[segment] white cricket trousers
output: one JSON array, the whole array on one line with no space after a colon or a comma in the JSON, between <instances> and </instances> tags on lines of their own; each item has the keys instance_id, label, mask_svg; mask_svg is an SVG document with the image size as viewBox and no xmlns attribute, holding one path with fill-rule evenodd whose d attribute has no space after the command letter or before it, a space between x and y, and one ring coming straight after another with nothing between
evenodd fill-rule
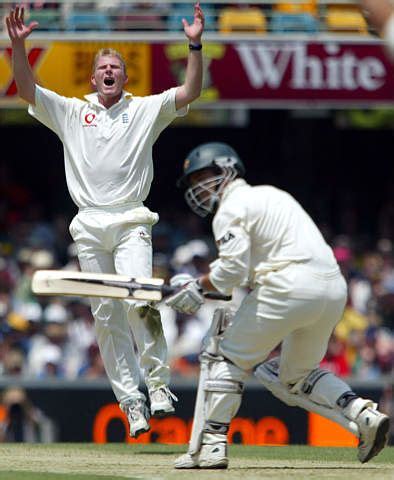
<instances>
[{"instance_id":1,"label":"white cricket trousers","mask_svg":"<svg viewBox=\"0 0 394 480\"><path fill-rule=\"evenodd\" d=\"M95 322L95 331L104 366L117 400L122 403L135 398L145 398L139 387L139 370L143 371L148 391L169 383L170 372L167 363L167 347L159 315L156 320L150 316L142 319L135 308L145 303L126 300L91 297L91 307ZM76 244L81 270L85 272L115 273L135 277L152 277L152 252L151 231L152 225L157 219L157 215L140 205L128 205L112 207L81 209L70 224L70 232ZM134 349L134 341L137 348L139 357L139 366ZM134 223L138 219L147 223Z\"/></svg>"},{"instance_id":2,"label":"white cricket trousers","mask_svg":"<svg viewBox=\"0 0 394 480\"><path fill-rule=\"evenodd\" d=\"M303 263L294 263L279 271L269 272L264 278L263 284L258 286L244 299L236 313L233 322L226 331L219 349L223 355L243 370L251 370L266 359L271 351L282 341L279 376L282 383L292 385L302 379L314 369L318 367L326 352L329 339L334 328L342 316L347 296L347 285L339 270L324 273Z\"/></svg>"}]
</instances>

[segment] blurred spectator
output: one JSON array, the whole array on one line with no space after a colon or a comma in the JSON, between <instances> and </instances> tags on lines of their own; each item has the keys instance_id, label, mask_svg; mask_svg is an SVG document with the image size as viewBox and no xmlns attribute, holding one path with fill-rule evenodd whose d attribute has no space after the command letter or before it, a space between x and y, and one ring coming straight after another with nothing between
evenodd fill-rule
<instances>
[{"instance_id":1,"label":"blurred spectator","mask_svg":"<svg viewBox=\"0 0 394 480\"><path fill-rule=\"evenodd\" d=\"M334 333L331 337L328 344L327 352L320 365L322 369L323 368L331 371L336 375L341 377L345 377L349 376L351 371L346 356L345 343L338 338Z\"/></svg>"},{"instance_id":2,"label":"blurred spectator","mask_svg":"<svg viewBox=\"0 0 394 480\"><path fill-rule=\"evenodd\" d=\"M48 305L44 311L44 326L42 332L37 334L32 337L30 350L27 359L27 364L28 374L36 378L59 377L63 377L66 369L67 356L69 348L69 341L67 329L68 312L61 303L54 303Z\"/></svg>"},{"instance_id":3,"label":"blurred spectator","mask_svg":"<svg viewBox=\"0 0 394 480\"><path fill-rule=\"evenodd\" d=\"M35 251L28 248L24 248L19 251L17 259L20 267L20 275L15 286L14 297L16 302L22 303L26 303L30 301L34 301L35 298L31 290L31 283L32 277L35 271L41 269L50 269L55 267L53 254L48 250L37 250Z\"/></svg>"},{"instance_id":4,"label":"blurred spectator","mask_svg":"<svg viewBox=\"0 0 394 480\"><path fill-rule=\"evenodd\" d=\"M74 378L81 374L81 368L87 368L86 365L92 363L92 353L89 349L96 346L94 327L94 320L90 309L90 305L86 299L73 298L67 305L68 316L67 331L68 335L67 350L65 353L65 376L68 378Z\"/></svg>"},{"instance_id":5,"label":"blurred spectator","mask_svg":"<svg viewBox=\"0 0 394 480\"><path fill-rule=\"evenodd\" d=\"M106 376L103 362L97 344L91 344L87 350L86 362L81 368L77 376L83 377L89 379L93 379L102 378Z\"/></svg>"},{"instance_id":6,"label":"blurred spectator","mask_svg":"<svg viewBox=\"0 0 394 480\"><path fill-rule=\"evenodd\" d=\"M23 353L19 349L15 348L11 348L7 353L4 358L2 368L2 376L16 376L23 375L25 365L25 361Z\"/></svg>"},{"instance_id":7,"label":"blurred spectator","mask_svg":"<svg viewBox=\"0 0 394 480\"><path fill-rule=\"evenodd\" d=\"M11 387L3 391L0 412L0 442L11 442L48 443L56 441L56 429L53 423L41 410L34 406L23 389L15 387Z\"/></svg>"},{"instance_id":8,"label":"blurred spectator","mask_svg":"<svg viewBox=\"0 0 394 480\"><path fill-rule=\"evenodd\" d=\"M358 353L358 357L353 367L353 373L356 378L364 380L374 380L378 379L380 375L380 371L377 362L376 353L373 347L370 345L364 344L360 349Z\"/></svg>"}]
</instances>

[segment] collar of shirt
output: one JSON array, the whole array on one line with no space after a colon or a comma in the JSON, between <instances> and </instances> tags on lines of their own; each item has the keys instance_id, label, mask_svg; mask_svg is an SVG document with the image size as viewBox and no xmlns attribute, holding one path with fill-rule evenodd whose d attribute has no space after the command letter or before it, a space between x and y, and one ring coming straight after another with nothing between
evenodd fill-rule
<instances>
[{"instance_id":1,"label":"collar of shirt","mask_svg":"<svg viewBox=\"0 0 394 480\"><path fill-rule=\"evenodd\" d=\"M241 178L238 178L228 184L224 189L221 200L222 201L234 190L239 187L247 185L246 181L245 180Z\"/></svg>"},{"instance_id":2,"label":"collar of shirt","mask_svg":"<svg viewBox=\"0 0 394 480\"><path fill-rule=\"evenodd\" d=\"M85 99L90 103L102 109L106 109L99 101L98 94L99 93L95 92L84 96ZM112 108L113 108L120 105L127 101L131 100L133 95L129 92L123 91L121 97L118 102L111 107Z\"/></svg>"}]
</instances>

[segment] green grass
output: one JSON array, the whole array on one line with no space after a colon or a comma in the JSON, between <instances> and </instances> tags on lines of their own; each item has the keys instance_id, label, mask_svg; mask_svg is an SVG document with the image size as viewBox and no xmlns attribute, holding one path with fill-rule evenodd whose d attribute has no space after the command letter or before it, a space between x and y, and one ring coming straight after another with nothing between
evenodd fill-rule
<instances>
[{"instance_id":1,"label":"green grass","mask_svg":"<svg viewBox=\"0 0 394 480\"><path fill-rule=\"evenodd\" d=\"M361 465L356 459L356 448L328 448L301 446L265 447L232 445L229 449L230 465L228 471L200 470L175 470L172 466L175 458L186 450L186 446L150 444L143 445L111 444L100 445L94 444L0 444L0 480L119 480L123 479L182 480L208 479L243 480L257 479L284 480L289 478L297 480L394 480L394 447L388 447L367 464Z\"/></svg>"}]
</instances>

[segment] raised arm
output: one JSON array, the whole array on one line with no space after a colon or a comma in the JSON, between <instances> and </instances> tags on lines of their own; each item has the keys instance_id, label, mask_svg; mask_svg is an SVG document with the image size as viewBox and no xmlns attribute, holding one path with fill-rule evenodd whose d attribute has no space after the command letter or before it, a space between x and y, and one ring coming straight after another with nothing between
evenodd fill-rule
<instances>
[{"instance_id":1,"label":"raised arm","mask_svg":"<svg viewBox=\"0 0 394 480\"><path fill-rule=\"evenodd\" d=\"M201 45L201 38L204 28L204 15L199 3L198 1L194 7L194 22L190 25L185 18L182 20L185 33L189 41L189 45L193 48L197 47L197 49L192 49L189 52L184 84L178 87L176 94L176 108L179 109L187 105L200 96L202 85L202 54L201 49L198 49Z\"/></svg>"},{"instance_id":2,"label":"raised arm","mask_svg":"<svg viewBox=\"0 0 394 480\"><path fill-rule=\"evenodd\" d=\"M38 22L32 22L27 26L24 22L24 8L17 6L15 10L11 10L10 14L5 19L9 37L11 41L12 49L12 63L14 76L18 91L19 96L31 104L35 105L35 81L33 73L28 61L25 45L25 39L29 36L33 29L38 26Z\"/></svg>"}]
</instances>

